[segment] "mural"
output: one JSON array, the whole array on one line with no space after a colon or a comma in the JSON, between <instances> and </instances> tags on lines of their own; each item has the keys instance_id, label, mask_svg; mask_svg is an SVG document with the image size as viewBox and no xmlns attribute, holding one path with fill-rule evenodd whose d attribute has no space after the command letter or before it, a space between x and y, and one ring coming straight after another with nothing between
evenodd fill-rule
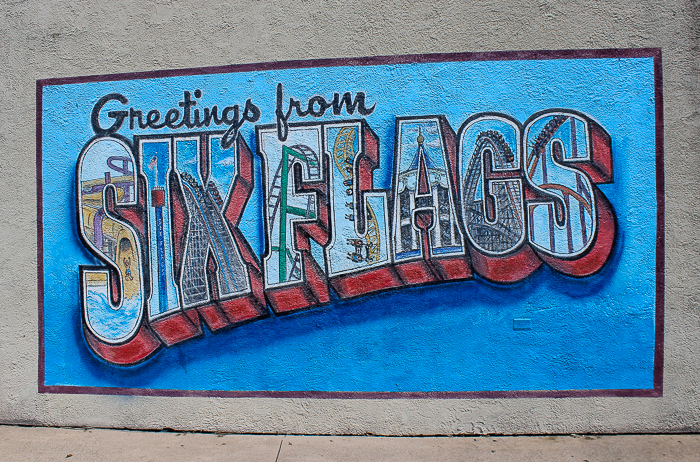
<instances>
[{"instance_id":1,"label":"mural","mask_svg":"<svg viewBox=\"0 0 700 462\"><path fill-rule=\"evenodd\" d=\"M659 51L652 50L526 54L421 56L296 63L38 81L37 90L40 298L40 391L233 396L406 397L582 396L591 395L656 396L662 392L663 274L663 198Z\"/></svg>"}]
</instances>

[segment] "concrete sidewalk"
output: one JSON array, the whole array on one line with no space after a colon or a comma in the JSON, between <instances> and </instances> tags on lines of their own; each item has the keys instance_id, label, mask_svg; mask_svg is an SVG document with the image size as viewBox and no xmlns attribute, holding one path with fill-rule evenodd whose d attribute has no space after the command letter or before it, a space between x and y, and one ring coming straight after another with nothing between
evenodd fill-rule
<instances>
[{"instance_id":1,"label":"concrete sidewalk","mask_svg":"<svg viewBox=\"0 0 700 462\"><path fill-rule=\"evenodd\" d=\"M0 425L0 461L96 461L100 462L123 461L145 462L150 461L261 461L265 462L320 461L575 461L700 461L700 435L535 436L481 437L371 437L248 435L160 432L95 429L73 429L7 426Z\"/></svg>"}]
</instances>

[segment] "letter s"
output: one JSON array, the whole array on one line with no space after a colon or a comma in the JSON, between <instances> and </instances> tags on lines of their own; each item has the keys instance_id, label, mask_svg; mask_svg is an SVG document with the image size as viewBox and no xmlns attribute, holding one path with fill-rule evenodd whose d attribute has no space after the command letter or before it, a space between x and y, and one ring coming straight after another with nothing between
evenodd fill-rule
<instances>
[{"instance_id":1,"label":"letter s","mask_svg":"<svg viewBox=\"0 0 700 462\"><path fill-rule=\"evenodd\" d=\"M606 197L595 185L612 182L612 161L610 136L595 122L585 115L566 110L549 110L531 117L524 129L523 148L526 153L525 174L529 184L527 200L528 235L530 244L544 262L553 268L568 275L581 277L595 273L604 265L611 252L615 236L615 221L612 208Z\"/></svg>"},{"instance_id":2,"label":"letter s","mask_svg":"<svg viewBox=\"0 0 700 462\"><path fill-rule=\"evenodd\" d=\"M89 142L80 154L77 167L78 231L86 247L100 260L105 263L105 267L81 267L81 298L83 310L84 332L89 345L97 355L109 362L124 365L132 364L147 358L160 346L160 342L143 323L143 317L145 304L141 244L133 226L114 215L113 210L116 205L136 205L137 189L134 158L130 147L118 138L102 137Z\"/></svg>"}]
</instances>

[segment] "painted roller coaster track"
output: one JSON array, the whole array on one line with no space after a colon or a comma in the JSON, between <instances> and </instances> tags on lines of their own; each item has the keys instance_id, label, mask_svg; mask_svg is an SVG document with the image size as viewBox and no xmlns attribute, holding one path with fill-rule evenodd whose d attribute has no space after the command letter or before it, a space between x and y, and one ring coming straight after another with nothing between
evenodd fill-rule
<instances>
[{"instance_id":1,"label":"painted roller coaster track","mask_svg":"<svg viewBox=\"0 0 700 462\"><path fill-rule=\"evenodd\" d=\"M317 154L309 146L299 145L290 147L282 146L282 158L278 166L268 197L268 211L270 234L272 231L277 212L279 212L280 227L279 236L279 246L272 246L272 251L277 251L279 255L279 282L285 282L288 278L295 279L294 275L302 276L298 268L300 256L296 255L291 271L287 274L287 257L293 255L287 247L287 213L305 218L315 218L312 197L308 198L306 210L288 205L288 185L289 169L296 159L306 164L311 179L320 179L320 168Z\"/></svg>"}]
</instances>

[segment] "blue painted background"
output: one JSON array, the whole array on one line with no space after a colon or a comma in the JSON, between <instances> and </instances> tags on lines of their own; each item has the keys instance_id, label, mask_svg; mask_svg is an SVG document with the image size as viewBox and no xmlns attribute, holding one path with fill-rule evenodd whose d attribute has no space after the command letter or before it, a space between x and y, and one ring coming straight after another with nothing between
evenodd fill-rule
<instances>
[{"instance_id":1,"label":"blue painted background","mask_svg":"<svg viewBox=\"0 0 700 462\"><path fill-rule=\"evenodd\" d=\"M652 58L470 62L303 69L47 86L43 94L44 314L45 384L187 390L462 391L609 389L649 389L653 387L656 210L654 86ZM612 258L599 274L581 280L563 276L543 267L524 282L503 287L480 280L393 291L346 302L335 300L328 306L284 317L274 317L164 349L141 365L125 368L107 365L89 351L81 330L78 266L100 264L81 244L77 232L75 204L75 165L82 146L93 136L89 115L97 99L116 91L129 98L129 106L140 110L176 108L185 91L203 90L197 108L241 104L249 97L263 112L259 124L274 123L275 85L282 81L286 95L305 101L317 93L331 99L333 92L366 91L368 104L378 103L373 114L365 118L380 138L381 170L374 175L378 187L389 188L392 172L395 117L444 113L455 131L471 114L497 110L523 121L536 112L557 107L580 110L599 122L612 137L615 183L601 186L617 214L618 234ZM264 247L258 158L257 190L245 213L241 229L260 256ZM129 131L126 125L118 133L130 139L134 134L171 133L170 129ZM251 148L255 150L254 127L247 122L241 130ZM514 319L530 318L530 330L514 330ZM344 114L302 119L332 121L357 117ZM113 102L103 110L125 108ZM293 115L289 122L302 121Z\"/></svg>"}]
</instances>

